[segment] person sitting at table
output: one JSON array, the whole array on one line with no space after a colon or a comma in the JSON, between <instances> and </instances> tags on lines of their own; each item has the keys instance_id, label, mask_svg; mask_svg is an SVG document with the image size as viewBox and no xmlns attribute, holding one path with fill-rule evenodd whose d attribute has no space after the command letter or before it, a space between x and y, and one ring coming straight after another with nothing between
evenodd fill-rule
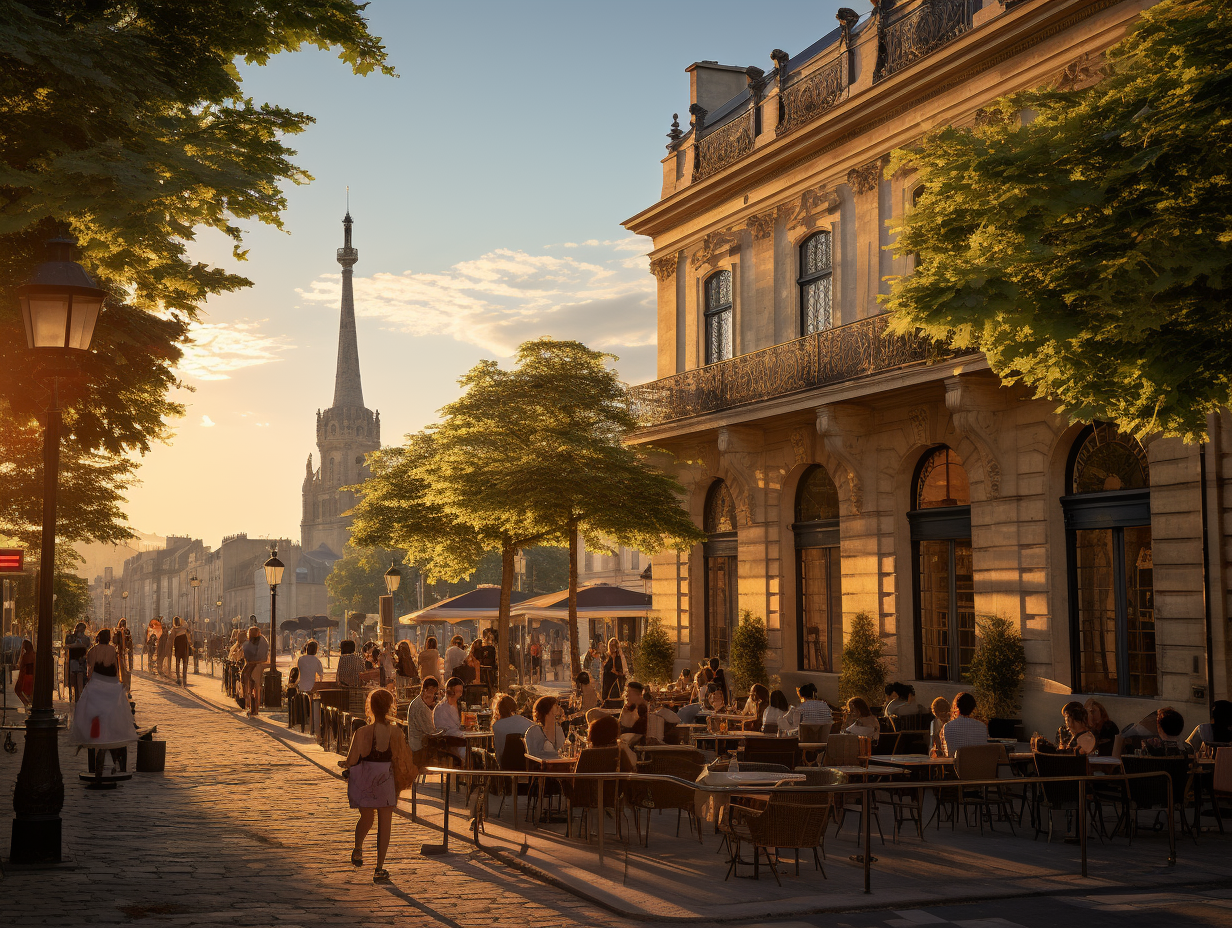
<instances>
[{"instance_id":1,"label":"person sitting at table","mask_svg":"<svg viewBox=\"0 0 1232 928\"><path fill-rule=\"evenodd\" d=\"M706 714L723 713L726 709L726 700L722 689L715 682L707 685L706 699L705 700L707 708L702 714Z\"/></svg>"},{"instance_id":2,"label":"person sitting at table","mask_svg":"<svg viewBox=\"0 0 1232 928\"><path fill-rule=\"evenodd\" d=\"M355 640L347 639L341 642L339 646L340 655L336 672L336 681L343 686L356 687L360 686L360 675L364 669L364 662L362 656L356 653Z\"/></svg>"},{"instance_id":3,"label":"person sitting at table","mask_svg":"<svg viewBox=\"0 0 1232 928\"><path fill-rule=\"evenodd\" d=\"M786 727L787 731L798 729L801 725L816 726L833 725L833 715L828 703L819 698L817 686L812 683L806 683L797 688L797 694L803 702L792 707L789 713Z\"/></svg>"},{"instance_id":4,"label":"person sitting at table","mask_svg":"<svg viewBox=\"0 0 1232 928\"><path fill-rule=\"evenodd\" d=\"M428 759L424 746L424 738L435 733L436 729L433 712L439 688L439 682L435 677L429 676L423 680L420 692L409 704L407 714L407 734L413 758L417 766L427 766Z\"/></svg>"},{"instance_id":5,"label":"person sitting at table","mask_svg":"<svg viewBox=\"0 0 1232 928\"><path fill-rule=\"evenodd\" d=\"M465 647L465 641L461 635L454 635L450 641L450 645L444 656L444 675L448 678L457 676L457 669L466 662L467 654Z\"/></svg>"},{"instance_id":6,"label":"person sitting at table","mask_svg":"<svg viewBox=\"0 0 1232 928\"><path fill-rule=\"evenodd\" d=\"M750 721L744 724L744 730L760 731L762 727L764 714L769 705L770 696L767 686L757 683L750 687L748 700L746 704L746 712L742 713L750 716Z\"/></svg>"},{"instance_id":7,"label":"person sitting at table","mask_svg":"<svg viewBox=\"0 0 1232 928\"><path fill-rule=\"evenodd\" d=\"M558 699L553 696L543 696L536 701L533 708L534 724L529 727L525 734L526 754L540 757L558 757L560 748L564 745L566 738L565 732L559 723L561 711Z\"/></svg>"},{"instance_id":8,"label":"person sitting at table","mask_svg":"<svg viewBox=\"0 0 1232 928\"><path fill-rule=\"evenodd\" d=\"M944 756L943 727L951 718L951 705L944 697L935 697L930 706L932 718L930 725L930 753L939 756Z\"/></svg>"},{"instance_id":9,"label":"person sitting at table","mask_svg":"<svg viewBox=\"0 0 1232 928\"><path fill-rule=\"evenodd\" d=\"M1084 708L1086 709L1088 729L1095 734L1097 742L1097 753L1102 756L1111 756L1116 737L1119 732L1118 726L1110 720L1106 708L1096 699L1092 698L1085 701Z\"/></svg>"},{"instance_id":10,"label":"person sitting at table","mask_svg":"<svg viewBox=\"0 0 1232 928\"><path fill-rule=\"evenodd\" d=\"M318 682L324 679L324 668L317 654L319 646L317 640L309 640L305 647L305 654L297 659L296 667L299 671L298 688L299 692L304 693L312 692Z\"/></svg>"},{"instance_id":11,"label":"person sitting at table","mask_svg":"<svg viewBox=\"0 0 1232 928\"><path fill-rule=\"evenodd\" d=\"M721 688L723 692L725 703L730 703L732 698L725 672L721 667L718 658L711 658L709 663L710 669L713 674L713 682Z\"/></svg>"},{"instance_id":12,"label":"person sitting at table","mask_svg":"<svg viewBox=\"0 0 1232 928\"><path fill-rule=\"evenodd\" d=\"M503 757L506 740L509 734L525 735L532 724L531 720L517 713L516 703L512 696L501 692L492 699L492 708L496 718L491 727L495 757L499 760Z\"/></svg>"},{"instance_id":13,"label":"person sitting at table","mask_svg":"<svg viewBox=\"0 0 1232 928\"><path fill-rule=\"evenodd\" d=\"M1063 726L1067 736L1062 743L1060 731L1058 735L1058 744L1063 752L1084 755L1097 754L1097 736L1088 728L1086 708L1078 701L1071 701L1062 706Z\"/></svg>"},{"instance_id":14,"label":"person sitting at table","mask_svg":"<svg viewBox=\"0 0 1232 928\"><path fill-rule=\"evenodd\" d=\"M589 748L602 748L619 747L619 771L624 772L637 772L637 759L632 749L624 741L621 737L620 724L609 714L595 719L589 726L587 733L587 741Z\"/></svg>"},{"instance_id":15,"label":"person sitting at table","mask_svg":"<svg viewBox=\"0 0 1232 928\"><path fill-rule=\"evenodd\" d=\"M886 683L883 689L885 700L882 711L883 716L887 717L891 717L897 714L897 710L899 705L906 702L905 697L900 698L899 691L903 684L896 682Z\"/></svg>"},{"instance_id":16,"label":"person sitting at table","mask_svg":"<svg viewBox=\"0 0 1232 928\"><path fill-rule=\"evenodd\" d=\"M1145 740L1143 746L1147 753L1156 756L1194 755L1195 751L1194 747L1182 738L1184 723L1183 715L1171 707L1158 709L1156 716L1158 737Z\"/></svg>"},{"instance_id":17,"label":"person sitting at table","mask_svg":"<svg viewBox=\"0 0 1232 928\"><path fill-rule=\"evenodd\" d=\"M587 671L583 670L577 674L574 681L573 704L573 711L577 713L587 713L590 709L600 706L602 701L591 677Z\"/></svg>"},{"instance_id":18,"label":"person sitting at table","mask_svg":"<svg viewBox=\"0 0 1232 928\"><path fill-rule=\"evenodd\" d=\"M848 723L843 730L845 734L853 734L868 738L875 745L881 730L876 717L872 713L866 701L860 697L851 697L846 704L846 719Z\"/></svg>"},{"instance_id":19,"label":"person sitting at table","mask_svg":"<svg viewBox=\"0 0 1232 928\"><path fill-rule=\"evenodd\" d=\"M893 684L895 697L893 711L887 706L885 715L892 718L909 719L928 714L928 710L917 701L915 690L911 685L899 682Z\"/></svg>"},{"instance_id":20,"label":"person sitting at table","mask_svg":"<svg viewBox=\"0 0 1232 928\"><path fill-rule=\"evenodd\" d=\"M1196 726L1186 741L1196 749L1205 744L1213 747L1226 746L1232 742L1232 702L1225 700L1216 700L1212 705L1210 723L1204 723Z\"/></svg>"},{"instance_id":21,"label":"person sitting at table","mask_svg":"<svg viewBox=\"0 0 1232 928\"><path fill-rule=\"evenodd\" d=\"M693 683L693 679L690 675L687 667L681 669L679 676L676 682L676 688L679 692L684 693L688 692Z\"/></svg>"},{"instance_id":22,"label":"person sitting at table","mask_svg":"<svg viewBox=\"0 0 1232 928\"><path fill-rule=\"evenodd\" d=\"M426 639L424 647L419 653L417 660L420 679L425 680L429 677L433 677L439 680L442 676L441 669L441 661L436 637L430 636Z\"/></svg>"},{"instance_id":23,"label":"person sitting at table","mask_svg":"<svg viewBox=\"0 0 1232 928\"><path fill-rule=\"evenodd\" d=\"M462 738L464 733L458 704L462 694L464 685L458 677L450 677L444 688L444 699L436 705L433 711L433 720L438 734L442 734L447 738ZM466 749L464 744L458 744L445 748L461 761L465 761Z\"/></svg>"},{"instance_id":24,"label":"person sitting at table","mask_svg":"<svg viewBox=\"0 0 1232 928\"><path fill-rule=\"evenodd\" d=\"M761 729L764 733L772 731L781 734L790 730L789 725L790 708L785 695L781 690L777 689L769 695L769 704L763 713Z\"/></svg>"},{"instance_id":25,"label":"person sitting at table","mask_svg":"<svg viewBox=\"0 0 1232 928\"><path fill-rule=\"evenodd\" d=\"M404 678L408 682L418 678L418 666L414 654L412 642L404 638L396 644L396 673L398 677Z\"/></svg>"},{"instance_id":26,"label":"person sitting at table","mask_svg":"<svg viewBox=\"0 0 1232 928\"><path fill-rule=\"evenodd\" d=\"M690 702L701 704L704 698L706 691L706 682L704 671L700 670L694 674L692 681L692 688L689 696Z\"/></svg>"},{"instance_id":27,"label":"person sitting at table","mask_svg":"<svg viewBox=\"0 0 1232 928\"><path fill-rule=\"evenodd\" d=\"M988 732L986 724L970 716L976 706L976 698L970 692L962 692L956 697L954 705L958 712L957 716L946 723L941 731L945 756L953 757L962 746L988 743Z\"/></svg>"}]
</instances>

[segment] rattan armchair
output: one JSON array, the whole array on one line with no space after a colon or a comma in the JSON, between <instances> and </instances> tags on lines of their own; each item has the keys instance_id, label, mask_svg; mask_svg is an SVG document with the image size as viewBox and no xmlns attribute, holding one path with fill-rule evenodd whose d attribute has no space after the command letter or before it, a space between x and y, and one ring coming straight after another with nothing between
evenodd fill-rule
<instances>
[{"instance_id":1,"label":"rattan armchair","mask_svg":"<svg viewBox=\"0 0 1232 928\"><path fill-rule=\"evenodd\" d=\"M700 844L702 840L701 828L695 814L696 789L669 782L638 781L631 784L629 799L634 811L635 824L640 832L640 810L645 809L647 813L644 847L648 847L650 828L650 813L655 810L675 809L678 813L676 832L678 837L682 817L686 812L691 827L695 828ZM639 773L667 775L694 783L704 768L704 755L694 749L682 747L678 750L650 752L639 766Z\"/></svg>"},{"instance_id":2,"label":"rattan armchair","mask_svg":"<svg viewBox=\"0 0 1232 928\"><path fill-rule=\"evenodd\" d=\"M786 849L795 850L795 874L799 876L799 850L812 850L815 866L827 878L818 850L821 846L830 811L832 796L826 793L776 788L765 801L733 799L729 807L724 828L731 845L731 856L726 880L742 864L748 864L740 856L740 845L747 842L753 847L754 855L753 865L755 878L759 878L760 859L764 855L777 884L782 885L777 868L779 850Z\"/></svg>"}]
</instances>

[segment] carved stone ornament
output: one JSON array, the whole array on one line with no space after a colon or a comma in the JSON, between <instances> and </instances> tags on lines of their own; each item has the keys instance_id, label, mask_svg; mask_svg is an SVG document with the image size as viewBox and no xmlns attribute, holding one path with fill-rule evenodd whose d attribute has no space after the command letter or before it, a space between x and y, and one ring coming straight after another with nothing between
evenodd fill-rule
<instances>
[{"instance_id":1,"label":"carved stone ornament","mask_svg":"<svg viewBox=\"0 0 1232 928\"><path fill-rule=\"evenodd\" d=\"M676 254L670 255L651 260L650 265L650 269L652 273L660 282L664 282L672 278L676 271L678 263L678 258Z\"/></svg>"},{"instance_id":2,"label":"carved stone ornament","mask_svg":"<svg viewBox=\"0 0 1232 928\"><path fill-rule=\"evenodd\" d=\"M810 457L808 443L808 434L804 428L799 428L793 430L790 434L790 439L793 450L794 463L799 466L809 461Z\"/></svg>"},{"instance_id":3,"label":"carved stone ornament","mask_svg":"<svg viewBox=\"0 0 1232 928\"><path fill-rule=\"evenodd\" d=\"M759 241L767 239L772 235L776 218L776 211L772 210L764 213L752 216L748 220L747 227L751 234L754 241Z\"/></svg>"},{"instance_id":4,"label":"carved stone ornament","mask_svg":"<svg viewBox=\"0 0 1232 928\"><path fill-rule=\"evenodd\" d=\"M1065 67L1058 76L1054 85L1055 89L1062 91L1080 90L1093 85L1103 78L1106 73L1106 61L1102 54L1085 54Z\"/></svg>"},{"instance_id":5,"label":"carved stone ornament","mask_svg":"<svg viewBox=\"0 0 1232 928\"><path fill-rule=\"evenodd\" d=\"M864 511L863 484L859 463L865 451L872 424L872 414L867 408L856 404L832 404L816 408L816 428L824 443L826 450L846 469L850 490L850 502L854 513L858 515Z\"/></svg>"},{"instance_id":6,"label":"carved stone ornament","mask_svg":"<svg viewBox=\"0 0 1232 928\"><path fill-rule=\"evenodd\" d=\"M764 435L760 430L743 427L723 427L718 430L717 443L727 477L727 482L734 499L740 524L745 525L751 524L757 517L755 493L761 486L764 476L761 464L764 453Z\"/></svg>"},{"instance_id":7,"label":"carved stone ornament","mask_svg":"<svg viewBox=\"0 0 1232 928\"><path fill-rule=\"evenodd\" d=\"M1002 471L996 452L995 436L1000 433L1001 415L1000 407L1002 398L997 384L985 378L956 376L945 379L946 396L945 400L956 430L976 447L983 466L987 498L994 499L1001 497Z\"/></svg>"},{"instance_id":8,"label":"carved stone ornament","mask_svg":"<svg viewBox=\"0 0 1232 928\"><path fill-rule=\"evenodd\" d=\"M925 445L930 443L930 419L927 407L917 406L910 409L908 414L911 425L913 443L917 446Z\"/></svg>"},{"instance_id":9,"label":"carved stone ornament","mask_svg":"<svg viewBox=\"0 0 1232 928\"><path fill-rule=\"evenodd\" d=\"M811 231L827 219L840 208L840 201L836 192L822 187L808 189L802 192L798 200L780 207L780 213L786 217L787 228L789 232L802 228L807 231Z\"/></svg>"},{"instance_id":10,"label":"carved stone ornament","mask_svg":"<svg viewBox=\"0 0 1232 928\"><path fill-rule=\"evenodd\" d=\"M884 159L878 159L864 165L850 170L847 176L847 182L856 194L864 194L876 190L881 180L884 167Z\"/></svg>"},{"instance_id":11,"label":"carved stone ornament","mask_svg":"<svg viewBox=\"0 0 1232 928\"><path fill-rule=\"evenodd\" d=\"M713 266L719 258L727 255L733 247L739 244L740 232L729 228L707 234L703 239L698 249L691 258L692 267Z\"/></svg>"}]
</instances>

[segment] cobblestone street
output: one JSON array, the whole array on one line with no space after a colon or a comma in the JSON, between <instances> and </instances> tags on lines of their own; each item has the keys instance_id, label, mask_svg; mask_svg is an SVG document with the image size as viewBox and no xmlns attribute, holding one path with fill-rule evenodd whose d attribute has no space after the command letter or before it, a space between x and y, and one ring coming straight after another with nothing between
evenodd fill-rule
<instances>
[{"instance_id":1,"label":"cobblestone street","mask_svg":"<svg viewBox=\"0 0 1232 928\"><path fill-rule=\"evenodd\" d=\"M166 774L138 774L114 791L88 792L77 781L86 768L86 754L75 755L61 737L61 762L65 777L64 844L73 866L54 870L5 872L1 883L5 925L64 925L148 923L171 925L440 925L465 928L496 923L529 927L612 924L610 915L562 891L531 880L478 851L437 859L420 856L421 844L439 840L439 834L396 815L388 862L392 884L371 883L376 830L369 836L364 867L352 868L349 858L355 816L347 806L344 783L240 718L158 683L138 678L132 687L141 726L156 725L168 745ZM16 753L0 753L0 779L6 787L0 844L7 851L12 810L8 796L21 759L21 733Z\"/></svg>"}]
</instances>

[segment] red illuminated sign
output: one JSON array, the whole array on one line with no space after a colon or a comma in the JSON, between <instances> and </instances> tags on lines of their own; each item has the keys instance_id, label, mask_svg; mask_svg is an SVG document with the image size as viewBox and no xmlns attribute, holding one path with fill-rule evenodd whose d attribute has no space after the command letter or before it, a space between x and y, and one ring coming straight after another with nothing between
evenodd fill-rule
<instances>
[{"instance_id":1,"label":"red illuminated sign","mask_svg":"<svg viewBox=\"0 0 1232 928\"><path fill-rule=\"evenodd\" d=\"M22 573L24 566L24 550L13 548L0 548L0 573Z\"/></svg>"}]
</instances>

